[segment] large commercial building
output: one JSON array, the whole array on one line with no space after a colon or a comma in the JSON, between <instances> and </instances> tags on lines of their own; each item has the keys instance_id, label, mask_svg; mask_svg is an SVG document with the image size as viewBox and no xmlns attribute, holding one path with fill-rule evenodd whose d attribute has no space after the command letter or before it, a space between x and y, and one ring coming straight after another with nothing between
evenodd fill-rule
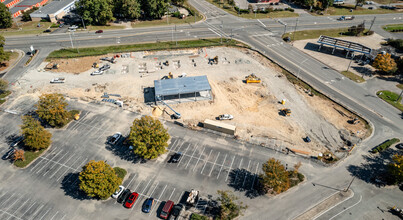
<instances>
[{"instance_id":1,"label":"large commercial building","mask_svg":"<svg viewBox=\"0 0 403 220\"><path fill-rule=\"evenodd\" d=\"M60 19L69 12L75 8L75 3L79 0L54 0L48 4L47 5L32 13L31 14L31 18L34 20L47 19L51 21L51 22L55 22Z\"/></svg>"},{"instance_id":2,"label":"large commercial building","mask_svg":"<svg viewBox=\"0 0 403 220\"><path fill-rule=\"evenodd\" d=\"M22 12L26 11L34 7L39 7L45 4L49 0L0 0L3 3L8 7L13 17L17 17L22 14Z\"/></svg>"}]
</instances>

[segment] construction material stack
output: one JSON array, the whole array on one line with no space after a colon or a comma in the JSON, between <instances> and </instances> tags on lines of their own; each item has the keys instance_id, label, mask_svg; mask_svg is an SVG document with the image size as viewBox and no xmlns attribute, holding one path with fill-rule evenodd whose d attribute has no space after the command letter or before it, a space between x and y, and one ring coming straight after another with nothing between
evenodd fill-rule
<instances>
[{"instance_id":1,"label":"construction material stack","mask_svg":"<svg viewBox=\"0 0 403 220\"><path fill-rule=\"evenodd\" d=\"M254 74L253 73L245 77L245 81L247 84L250 83L261 83L261 79Z\"/></svg>"}]
</instances>

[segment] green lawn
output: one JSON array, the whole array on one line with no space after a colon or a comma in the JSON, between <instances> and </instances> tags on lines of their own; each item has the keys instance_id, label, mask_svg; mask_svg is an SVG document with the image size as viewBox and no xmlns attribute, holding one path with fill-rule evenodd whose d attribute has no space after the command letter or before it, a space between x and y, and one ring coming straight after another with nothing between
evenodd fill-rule
<instances>
[{"instance_id":1,"label":"green lawn","mask_svg":"<svg viewBox=\"0 0 403 220\"><path fill-rule=\"evenodd\" d=\"M5 98L12 93L10 92L12 91L7 91L9 90L6 91L2 93L0 93L0 105L4 103L6 100Z\"/></svg>"},{"instance_id":2,"label":"green lawn","mask_svg":"<svg viewBox=\"0 0 403 220\"><path fill-rule=\"evenodd\" d=\"M51 22L39 22L30 21L28 22L18 22L18 27L16 23L15 24L14 22L12 27L7 29L2 29L0 30L0 34L4 36L23 35L27 35L31 34L34 35L43 33L43 31L49 28L52 24ZM37 23L41 23L41 27L37 27Z\"/></svg>"},{"instance_id":3,"label":"green lawn","mask_svg":"<svg viewBox=\"0 0 403 220\"><path fill-rule=\"evenodd\" d=\"M399 30L403 31L403 24L390 24L392 25L387 25L383 26L383 29L387 31L392 32L398 30Z\"/></svg>"},{"instance_id":4,"label":"green lawn","mask_svg":"<svg viewBox=\"0 0 403 220\"><path fill-rule=\"evenodd\" d=\"M25 161L17 160L19 161L14 161L14 165L20 168L23 168L30 164L30 163L42 154L46 149L43 149L36 152L28 151L24 151Z\"/></svg>"},{"instance_id":5,"label":"green lawn","mask_svg":"<svg viewBox=\"0 0 403 220\"><path fill-rule=\"evenodd\" d=\"M220 43L220 38L213 38L211 39L188 40L186 41L178 41L176 46L176 42L168 42L148 43L142 44L122 45L112 46L98 47L84 48L80 48L80 53L77 53L77 49L63 49L54 51L50 53L47 59L58 58L70 58L90 56L104 55L109 53L132 52L136 51L153 50L181 49L186 48L193 48L215 46L237 46L246 47L246 45L234 40L223 39L223 44Z\"/></svg>"},{"instance_id":6,"label":"green lawn","mask_svg":"<svg viewBox=\"0 0 403 220\"><path fill-rule=\"evenodd\" d=\"M293 40L297 40L312 39L318 38L321 35L325 35L330 37L334 37L349 36L348 28L339 28L335 29L328 29L310 30L298 31L294 33L294 32L287 33L283 35L283 38L288 37L290 37L292 41Z\"/></svg>"},{"instance_id":7,"label":"green lawn","mask_svg":"<svg viewBox=\"0 0 403 220\"><path fill-rule=\"evenodd\" d=\"M346 15L344 16L353 15L372 14L383 14L396 13L400 13L400 12L396 10L382 9L374 9L372 10L360 7L357 7L357 9L354 9L354 5L342 5L344 6L334 7L329 7L324 15ZM351 8L354 11L350 12ZM314 15L319 15L315 13Z\"/></svg>"},{"instance_id":8,"label":"green lawn","mask_svg":"<svg viewBox=\"0 0 403 220\"><path fill-rule=\"evenodd\" d=\"M186 24L194 23L195 21L195 17L193 16L189 16L184 19L180 19L175 17L170 17L168 22L166 18L162 19L155 20L149 21L140 21L132 22L131 26L134 28L139 27L159 26L165 25L178 24L183 24L188 23ZM202 18L202 16L196 16L196 22L201 20Z\"/></svg>"},{"instance_id":9,"label":"green lawn","mask_svg":"<svg viewBox=\"0 0 403 220\"><path fill-rule=\"evenodd\" d=\"M401 103L402 97L399 98L399 100L397 100L399 96L400 95L393 92L385 90L382 90L377 92L377 96L403 112L403 105Z\"/></svg>"},{"instance_id":10,"label":"green lawn","mask_svg":"<svg viewBox=\"0 0 403 220\"><path fill-rule=\"evenodd\" d=\"M119 167L115 167L113 168L117 176L123 180L127 173L128 172L124 169Z\"/></svg>"},{"instance_id":11,"label":"green lawn","mask_svg":"<svg viewBox=\"0 0 403 220\"><path fill-rule=\"evenodd\" d=\"M398 3L400 1L398 0L372 0L375 2L381 4Z\"/></svg>"},{"instance_id":12,"label":"green lawn","mask_svg":"<svg viewBox=\"0 0 403 220\"><path fill-rule=\"evenodd\" d=\"M355 82L360 83L365 82L365 79L364 81L363 77L357 75L349 71L342 71L341 74L342 74L351 80Z\"/></svg>"},{"instance_id":13,"label":"green lawn","mask_svg":"<svg viewBox=\"0 0 403 220\"><path fill-rule=\"evenodd\" d=\"M272 18L291 17L297 17L299 16L297 13L288 11L276 11L270 12L266 14L262 13L253 13L243 14L245 13L238 14L238 12L231 6L227 4L219 4L213 0L206 0L210 3L214 5L219 8L220 8L229 13L233 15L238 16L242 18L251 19L255 19Z\"/></svg>"}]
</instances>

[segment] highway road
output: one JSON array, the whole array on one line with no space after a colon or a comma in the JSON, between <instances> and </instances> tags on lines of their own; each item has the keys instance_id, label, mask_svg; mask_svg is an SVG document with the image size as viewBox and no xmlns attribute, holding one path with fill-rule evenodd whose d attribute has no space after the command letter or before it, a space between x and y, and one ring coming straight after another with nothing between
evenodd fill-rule
<instances>
[{"instance_id":1,"label":"highway road","mask_svg":"<svg viewBox=\"0 0 403 220\"><path fill-rule=\"evenodd\" d=\"M204 1L188 0L191 4L206 16L206 20L197 23L178 26L168 26L107 31L100 35L86 32L76 32L73 37L75 46L81 47L178 40L219 37L234 38L246 43L317 89L351 110L356 112L369 121L374 130L372 136L363 142L354 153L336 166L327 168L313 169L313 173L305 183L277 198L272 198L268 202L256 204L252 201L248 201L249 207L244 219L259 219L270 214L270 219L292 219L319 202L336 190L331 188L344 189L351 180L352 176L349 170L353 166L359 166L365 162L364 156L368 154L368 150L388 138L395 137L403 138L403 123L401 112L383 102L363 86L346 79L339 73L281 40L280 38L286 27L286 31L295 30L320 29L332 27L348 27L365 21L366 25L370 25L370 21L376 17L373 30L381 32L380 25L402 23L403 14L364 15L358 16L352 21L337 21L337 16L324 17L305 15L298 18L289 18L253 20L242 19L229 14ZM363 177L355 179L351 187L355 194L350 200L346 201L346 207L337 206L317 218L322 219L364 219L372 216L381 219L384 213L379 210L377 206L386 209L386 204L403 206L403 192L398 189L382 189L370 184ZM3 76L11 82L15 82L27 69L37 67L50 52L56 49L71 47L70 35L66 33L44 34L37 36L6 37L6 50L15 48L27 51L30 45L40 50L38 56L26 67L21 66L27 58L22 59L18 65ZM313 186L314 182L330 187ZM348 211L342 211L348 207Z\"/></svg>"}]
</instances>

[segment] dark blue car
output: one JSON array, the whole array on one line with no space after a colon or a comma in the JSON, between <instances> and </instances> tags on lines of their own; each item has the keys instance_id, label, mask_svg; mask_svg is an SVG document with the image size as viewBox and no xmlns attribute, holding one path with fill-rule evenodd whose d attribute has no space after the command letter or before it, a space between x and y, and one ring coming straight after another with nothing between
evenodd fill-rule
<instances>
[{"instance_id":1,"label":"dark blue car","mask_svg":"<svg viewBox=\"0 0 403 220\"><path fill-rule=\"evenodd\" d=\"M151 209L154 202L154 199L152 198L148 198L144 203L142 209L143 212L148 213L149 213Z\"/></svg>"}]
</instances>

